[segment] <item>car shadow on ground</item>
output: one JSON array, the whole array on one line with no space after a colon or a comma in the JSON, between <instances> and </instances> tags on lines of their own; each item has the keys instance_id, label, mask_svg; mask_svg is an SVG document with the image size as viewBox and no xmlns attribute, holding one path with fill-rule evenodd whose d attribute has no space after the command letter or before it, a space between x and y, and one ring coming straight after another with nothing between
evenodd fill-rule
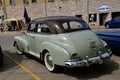
<instances>
[{"instance_id":1,"label":"car shadow on ground","mask_svg":"<svg viewBox=\"0 0 120 80\"><path fill-rule=\"evenodd\" d=\"M72 68L64 68L64 70L62 70L64 74L74 77L75 77L79 80L86 80L96 78L98 78L103 75L107 75L112 73L114 71L119 69L119 64L111 60L108 61L102 64L98 64L92 65L88 67L84 67L74 68L70 69Z\"/></svg>"},{"instance_id":2,"label":"car shadow on ground","mask_svg":"<svg viewBox=\"0 0 120 80\"><path fill-rule=\"evenodd\" d=\"M120 57L120 51L114 51L113 54L119 57Z\"/></svg>"},{"instance_id":3,"label":"car shadow on ground","mask_svg":"<svg viewBox=\"0 0 120 80\"><path fill-rule=\"evenodd\" d=\"M98 78L104 75L108 75L113 73L112 72L119 69L119 64L112 60L109 60L107 61L102 64L95 64L88 67L81 67L71 68L63 67L59 66L59 70L56 71L59 71L52 74L63 74L71 76L77 78L79 80L86 80L96 78ZM34 57L30 55L26 56L31 59L33 59L40 63L41 64L45 66L44 63L40 62L40 60L35 58L36 57ZM47 72L49 72L48 70Z\"/></svg>"},{"instance_id":4,"label":"car shadow on ground","mask_svg":"<svg viewBox=\"0 0 120 80\"><path fill-rule=\"evenodd\" d=\"M23 59L24 61L24 57L22 56L18 56L19 55L15 52L5 51L4 49L3 54L4 59L3 66L4 67L0 68L0 72L3 72L17 69L18 68L20 67L13 61L8 57L9 55L12 59L16 59L17 56L17 61L20 63L22 62ZM8 56L7 57L7 55L8 55Z\"/></svg>"}]
</instances>

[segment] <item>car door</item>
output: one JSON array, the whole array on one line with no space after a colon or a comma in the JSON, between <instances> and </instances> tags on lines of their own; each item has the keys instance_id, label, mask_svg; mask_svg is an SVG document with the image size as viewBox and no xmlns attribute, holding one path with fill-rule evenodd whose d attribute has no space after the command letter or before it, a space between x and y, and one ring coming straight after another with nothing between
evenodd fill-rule
<instances>
[{"instance_id":1,"label":"car door","mask_svg":"<svg viewBox=\"0 0 120 80\"><path fill-rule=\"evenodd\" d=\"M28 33L27 31L26 36L28 44L29 53L33 55L35 55L36 52L35 43L36 29L37 28L36 25L38 24L32 23L30 25L29 23L28 29Z\"/></svg>"},{"instance_id":2,"label":"car door","mask_svg":"<svg viewBox=\"0 0 120 80\"><path fill-rule=\"evenodd\" d=\"M36 41L35 45L36 51L36 56L39 57L40 56L40 52L42 52L42 47L44 47L40 45L44 42L45 42L49 41L51 38L51 29L47 24L43 23L39 23L37 27L37 33L35 37L35 43Z\"/></svg>"},{"instance_id":3,"label":"car door","mask_svg":"<svg viewBox=\"0 0 120 80\"><path fill-rule=\"evenodd\" d=\"M44 42L49 40L50 38L50 28L47 24L43 23L31 23L28 27L28 31L26 35L27 36L27 40L28 44L29 53L39 58L40 56L40 52L42 51L41 47L42 48L41 44Z\"/></svg>"}]
</instances>

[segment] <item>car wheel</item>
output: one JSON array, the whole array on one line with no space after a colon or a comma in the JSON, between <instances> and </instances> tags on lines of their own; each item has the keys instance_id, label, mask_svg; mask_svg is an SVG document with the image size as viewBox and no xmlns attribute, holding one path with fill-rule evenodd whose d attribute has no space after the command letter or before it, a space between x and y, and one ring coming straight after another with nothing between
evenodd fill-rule
<instances>
[{"instance_id":1,"label":"car wheel","mask_svg":"<svg viewBox=\"0 0 120 80\"><path fill-rule=\"evenodd\" d=\"M108 23L106 26L107 30L109 27Z\"/></svg>"},{"instance_id":2,"label":"car wheel","mask_svg":"<svg viewBox=\"0 0 120 80\"><path fill-rule=\"evenodd\" d=\"M0 48L0 67L4 66L3 65L3 55L1 47Z\"/></svg>"},{"instance_id":3,"label":"car wheel","mask_svg":"<svg viewBox=\"0 0 120 80\"><path fill-rule=\"evenodd\" d=\"M44 57L44 60L46 68L51 72L55 72L57 67L54 63L53 61L53 57L49 54L51 53L46 53Z\"/></svg>"},{"instance_id":4,"label":"car wheel","mask_svg":"<svg viewBox=\"0 0 120 80\"><path fill-rule=\"evenodd\" d=\"M17 54L21 55L22 53L22 51L20 51L17 43L16 42L15 46Z\"/></svg>"}]
</instances>

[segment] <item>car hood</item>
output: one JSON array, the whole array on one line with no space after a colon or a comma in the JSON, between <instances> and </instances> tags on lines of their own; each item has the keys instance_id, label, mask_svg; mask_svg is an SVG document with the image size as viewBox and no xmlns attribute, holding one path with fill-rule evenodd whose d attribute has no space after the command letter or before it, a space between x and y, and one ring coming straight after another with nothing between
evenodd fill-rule
<instances>
[{"instance_id":1,"label":"car hood","mask_svg":"<svg viewBox=\"0 0 120 80\"><path fill-rule=\"evenodd\" d=\"M95 51L97 51L104 48L104 44L103 43L98 37L95 33L89 30L84 30L86 31L77 32L69 33L68 39L69 37L69 39L72 43L74 47L77 51L78 55L81 56L82 59L85 59L86 57L90 58L94 56L98 56L99 55L98 52Z\"/></svg>"}]
</instances>

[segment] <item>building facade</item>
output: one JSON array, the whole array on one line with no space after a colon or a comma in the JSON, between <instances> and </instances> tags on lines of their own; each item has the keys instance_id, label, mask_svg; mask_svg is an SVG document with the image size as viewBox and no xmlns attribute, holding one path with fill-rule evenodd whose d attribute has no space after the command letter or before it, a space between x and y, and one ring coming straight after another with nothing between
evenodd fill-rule
<instances>
[{"instance_id":1,"label":"building facade","mask_svg":"<svg viewBox=\"0 0 120 80\"><path fill-rule=\"evenodd\" d=\"M120 15L120 10L119 6L120 4L120 0L0 0L0 12L1 16L0 19L3 20L9 18L23 18L24 8L26 7L28 15L31 19L32 20L36 18L50 16L74 16L79 17L83 19L87 22L88 22L92 29L93 28L103 28L104 26L105 21L109 20L114 17Z\"/></svg>"}]
</instances>

